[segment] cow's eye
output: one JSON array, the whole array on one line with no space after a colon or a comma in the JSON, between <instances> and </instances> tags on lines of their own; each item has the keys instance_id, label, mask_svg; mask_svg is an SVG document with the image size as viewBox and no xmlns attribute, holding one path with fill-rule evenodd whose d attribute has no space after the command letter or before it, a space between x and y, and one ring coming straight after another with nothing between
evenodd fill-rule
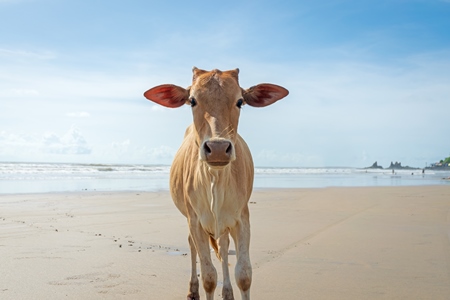
<instances>
[{"instance_id":1,"label":"cow's eye","mask_svg":"<svg viewBox=\"0 0 450 300\"><path fill-rule=\"evenodd\" d=\"M244 102L243 99L239 99L236 104L237 107L240 108L241 108Z\"/></svg>"},{"instance_id":2,"label":"cow's eye","mask_svg":"<svg viewBox=\"0 0 450 300\"><path fill-rule=\"evenodd\" d=\"M192 97L190 100L191 107L193 107L197 105L197 103L195 99L195 98Z\"/></svg>"}]
</instances>

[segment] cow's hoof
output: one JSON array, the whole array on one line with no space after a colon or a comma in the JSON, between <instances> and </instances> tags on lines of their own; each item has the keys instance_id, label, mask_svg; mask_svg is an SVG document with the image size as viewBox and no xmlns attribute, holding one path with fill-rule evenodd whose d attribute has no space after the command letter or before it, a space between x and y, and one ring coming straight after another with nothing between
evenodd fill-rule
<instances>
[{"instance_id":1,"label":"cow's hoof","mask_svg":"<svg viewBox=\"0 0 450 300\"><path fill-rule=\"evenodd\" d=\"M227 287L224 286L222 290L222 299L225 300L233 300L235 299L233 294L233 290L232 290L231 286Z\"/></svg>"},{"instance_id":2,"label":"cow's hoof","mask_svg":"<svg viewBox=\"0 0 450 300\"><path fill-rule=\"evenodd\" d=\"M200 297L198 293L189 293L187 296L187 300L200 300Z\"/></svg>"}]
</instances>

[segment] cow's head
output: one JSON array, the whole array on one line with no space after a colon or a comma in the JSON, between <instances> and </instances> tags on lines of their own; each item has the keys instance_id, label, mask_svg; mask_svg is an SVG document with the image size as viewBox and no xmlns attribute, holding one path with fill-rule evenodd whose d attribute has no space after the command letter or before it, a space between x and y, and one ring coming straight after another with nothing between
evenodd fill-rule
<instances>
[{"instance_id":1,"label":"cow's head","mask_svg":"<svg viewBox=\"0 0 450 300\"><path fill-rule=\"evenodd\" d=\"M240 87L238 80L239 69L224 71L217 70L207 71L194 67L192 85L186 89L175 85L167 84L154 87L144 93L146 98L166 107L175 108L186 104L192 107L194 126L199 148L199 158L211 167L216 168L224 167L236 158L234 145L236 137L241 106L246 105L257 107L262 107L270 105L288 95L288 90L280 86L269 84L260 84L245 90Z\"/></svg>"}]
</instances>

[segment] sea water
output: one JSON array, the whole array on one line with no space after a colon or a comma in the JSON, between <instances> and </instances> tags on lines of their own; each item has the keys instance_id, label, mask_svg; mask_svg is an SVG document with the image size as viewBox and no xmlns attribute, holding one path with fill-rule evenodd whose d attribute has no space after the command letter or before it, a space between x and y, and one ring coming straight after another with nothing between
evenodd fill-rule
<instances>
[{"instance_id":1,"label":"sea water","mask_svg":"<svg viewBox=\"0 0 450 300\"><path fill-rule=\"evenodd\" d=\"M151 191L168 190L170 166L162 165L152 165L88 164L52 163L11 163L0 163L0 194L31 193L62 192L91 191ZM450 180L443 180L450 176L450 172L427 170L423 174L421 169L407 170L396 170L378 169L366 169L339 167L319 168L275 168L255 167L254 189L273 188L312 188L335 187L371 186L439 185L450 184Z\"/></svg>"}]
</instances>

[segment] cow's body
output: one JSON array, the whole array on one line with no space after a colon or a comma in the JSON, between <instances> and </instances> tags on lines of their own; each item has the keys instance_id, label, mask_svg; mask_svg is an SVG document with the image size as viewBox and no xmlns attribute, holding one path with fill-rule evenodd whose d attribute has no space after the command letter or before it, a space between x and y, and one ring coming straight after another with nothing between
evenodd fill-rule
<instances>
[{"instance_id":1,"label":"cow's body","mask_svg":"<svg viewBox=\"0 0 450 300\"><path fill-rule=\"evenodd\" d=\"M187 218L189 226L189 242L191 250L192 270L188 299L199 299L199 285L196 267L196 256L199 255L203 285L208 299L212 299L217 282L217 273L211 261L209 246L211 244L222 261L224 278L222 295L223 299L234 299L228 269L228 257L229 235L231 235L236 245L237 263L235 269L236 282L241 292L242 299L250 299L250 289L252 272L249 255L250 233L248 202L252 191L254 171L253 163L250 151L243 139L236 133L241 105L266 106L286 96L288 92L284 88L274 85L264 84L245 90L238 86L238 69L224 72L217 70L209 72L194 68L193 85L187 89L171 85L162 85L149 90L144 94L148 99L168 107L177 107L186 103L192 105L194 121L186 131L184 140L173 161L170 177L170 191L175 204L182 214Z\"/></svg>"},{"instance_id":2,"label":"cow's body","mask_svg":"<svg viewBox=\"0 0 450 300\"><path fill-rule=\"evenodd\" d=\"M171 195L178 209L187 217L188 213L186 205L186 199L190 202L193 210L199 218L200 225L212 238L217 239L224 234L227 229L235 226L236 222L240 222L240 216L235 212L240 212L246 206L252 192L254 171L252 159L248 146L242 138L238 135L234 144L237 157L243 158L234 161L229 167L221 170L210 169L206 163L199 163L198 155L199 149L195 142L195 135L191 124L186 131L183 143L177 153L172 165L170 179ZM225 203L224 199L231 199Z\"/></svg>"}]
</instances>

